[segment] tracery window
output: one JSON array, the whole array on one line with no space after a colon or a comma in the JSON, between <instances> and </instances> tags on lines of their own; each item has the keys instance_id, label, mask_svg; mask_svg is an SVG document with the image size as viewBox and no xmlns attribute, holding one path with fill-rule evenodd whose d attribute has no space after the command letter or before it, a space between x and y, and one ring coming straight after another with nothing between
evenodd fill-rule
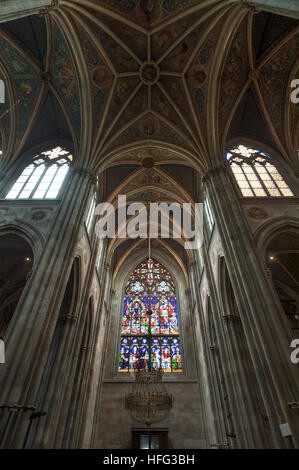
<instances>
[{"instance_id":1,"label":"tracery window","mask_svg":"<svg viewBox=\"0 0 299 470\"><path fill-rule=\"evenodd\" d=\"M271 157L260 150L247 147L243 145L239 145L227 152L226 157L230 165L235 178L243 196L246 197L282 197L280 196L290 197L295 196L281 175L271 161Z\"/></svg>"},{"instance_id":2,"label":"tracery window","mask_svg":"<svg viewBox=\"0 0 299 470\"><path fill-rule=\"evenodd\" d=\"M13 186L7 195L5 199L55 199L57 196L69 169L72 158L70 152L60 147L57 147L48 151L42 152L34 157L32 163L24 169L22 173Z\"/></svg>"},{"instance_id":3,"label":"tracery window","mask_svg":"<svg viewBox=\"0 0 299 470\"><path fill-rule=\"evenodd\" d=\"M177 301L174 282L170 273L158 262L150 258L139 264L133 271L129 277L125 292L122 323L119 365L119 372L133 371L139 368L150 369L161 369L165 372L182 372L181 350L179 332Z\"/></svg>"}]
</instances>

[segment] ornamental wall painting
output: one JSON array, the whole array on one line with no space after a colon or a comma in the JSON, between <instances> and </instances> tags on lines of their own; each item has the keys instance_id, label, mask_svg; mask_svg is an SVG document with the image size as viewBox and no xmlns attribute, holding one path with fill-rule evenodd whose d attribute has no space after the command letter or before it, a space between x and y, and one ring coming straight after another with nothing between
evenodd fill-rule
<instances>
[{"instance_id":1,"label":"ornamental wall painting","mask_svg":"<svg viewBox=\"0 0 299 470\"><path fill-rule=\"evenodd\" d=\"M137 369L161 369L165 372L182 372L182 367L177 301L174 282L170 273L158 262L150 258L139 264L134 270L129 277L125 292L122 321L119 366L119 372L131 372Z\"/></svg>"}]
</instances>

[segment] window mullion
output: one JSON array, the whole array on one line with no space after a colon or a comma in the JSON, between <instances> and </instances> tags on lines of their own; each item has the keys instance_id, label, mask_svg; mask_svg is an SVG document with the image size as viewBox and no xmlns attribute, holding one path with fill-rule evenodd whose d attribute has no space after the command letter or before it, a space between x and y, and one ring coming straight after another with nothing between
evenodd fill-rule
<instances>
[{"instance_id":1,"label":"window mullion","mask_svg":"<svg viewBox=\"0 0 299 470\"><path fill-rule=\"evenodd\" d=\"M43 172L42 172L40 177L34 188L32 190L30 194L29 199L32 199L40 184L45 174L49 167L49 165L47 166L46 162L45 162L40 165L44 164L45 166L45 168Z\"/></svg>"},{"instance_id":2,"label":"window mullion","mask_svg":"<svg viewBox=\"0 0 299 470\"><path fill-rule=\"evenodd\" d=\"M255 196L255 194L252 186L251 185L250 181L247 176L245 171L244 171L242 163L239 164L242 170L242 172L246 179L246 183L247 182L249 186L251 191L252 191L253 196ZM248 162L243 162L246 163ZM240 187L239 188L241 191Z\"/></svg>"},{"instance_id":3,"label":"window mullion","mask_svg":"<svg viewBox=\"0 0 299 470\"><path fill-rule=\"evenodd\" d=\"M32 174L35 170L38 167L34 166L33 170L31 172L29 176L28 174L28 176L22 187L18 193L18 196L17 194L16 199L18 199L25 186L32 175ZM20 176L22 176L21 174Z\"/></svg>"},{"instance_id":4,"label":"window mullion","mask_svg":"<svg viewBox=\"0 0 299 470\"><path fill-rule=\"evenodd\" d=\"M262 187L266 193L267 196L269 196L269 192L267 188L262 179L262 178L257 170L256 171L255 163L253 163L253 170L262 186Z\"/></svg>"},{"instance_id":5,"label":"window mullion","mask_svg":"<svg viewBox=\"0 0 299 470\"><path fill-rule=\"evenodd\" d=\"M280 190L273 177L268 170L265 164L265 168L267 172L267 173L270 177L272 182L273 182L276 187L278 191L280 196L284 196L283 195Z\"/></svg>"},{"instance_id":6,"label":"window mullion","mask_svg":"<svg viewBox=\"0 0 299 470\"><path fill-rule=\"evenodd\" d=\"M57 163L55 163L56 167L56 170L52 178L44 195L44 198L46 198L52 184L60 168Z\"/></svg>"}]
</instances>

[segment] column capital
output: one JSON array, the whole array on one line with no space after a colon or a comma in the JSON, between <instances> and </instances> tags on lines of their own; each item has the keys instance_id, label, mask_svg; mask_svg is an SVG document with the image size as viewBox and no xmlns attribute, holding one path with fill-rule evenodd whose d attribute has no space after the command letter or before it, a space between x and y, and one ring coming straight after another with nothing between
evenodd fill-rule
<instances>
[{"instance_id":1,"label":"column capital","mask_svg":"<svg viewBox=\"0 0 299 470\"><path fill-rule=\"evenodd\" d=\"M40 16L44 16L48 14L55 9L59 8L60 4L60 0L52 0L50 4L50 5L44 7L39 11L38 15Z\"/></svg>"},{"instance_id":2,"label":"column capital","mask_svg":"<svg viewBox=\"0 0 299 470\"><path fill-rule=\"evenodd\" d=\"M209 348L212 353L215 354L217 353L217 346L215 345L210 345Z\"/></svg>"},{"instance_id":3,"label":"column capital","mask_svg":"<svg viewBox=\"0 0 299 470\"><path fill-rule=\"evenodd\" d=\"M260 13L261 11L261 9L259 8L253 3L247 0L241 0L241 2L251 13L256 14Z\"/></svg>"},{"instance_id":4,"label":"column capital","mask_svg":"<svg viewBox=\"0 0 299 470\"><path fill-rule=\"evenodd\" d=\"M93 184L95 184L97 180L96 176L90 169L82 167L74 167L76 166L70 168L73 174L78 174L82 176L86 176L90 179Z\"/></svg>"},{"instance_id":5,"label":"column capital","mask_svg":"<svg viewBox=\"0 0 299 470\"><path fill-rule=\"evenodd\" d=\"M0 410L4 411L8 411L16 413L23 411L26 413L33 413L36 409L36 407L32 405L28 405L12 404L0 404Z\"/></svg>"},{"instance_id":6,"label":"column capital","mask_svg":"<svg viewBox=\"0 0 299 470\"><path fill-rule=\"evenodd\" d=\"M225 165L220 165L220 166L212 168L205 173L202 177L202 183L204 183L208 182L211 177L213 177L221 175L223 173L229 174L229 168Z\"/></svg>"},{"instance_id":7,"label":"column capital","mask_svg":"<svg viewBox=\"0 0 299 470\"><path fill-rule=\"evenodd\" d=\"M70 314L69 314L62 316L62 320L66 323L75 323L77 321L78 317L78 316Z\"/></svg>"},{"instance_id":8,"label":"column capital","mask_svg":"<svg viewBox=\"0 0 299 470\"><path fill-rule=\"evenodd\" d=\"M225 323L236 323L240 322L240 317L238 315L230 314L225 314L227 315L223 315L222 318Z\"/></svg>"}]
</instances>

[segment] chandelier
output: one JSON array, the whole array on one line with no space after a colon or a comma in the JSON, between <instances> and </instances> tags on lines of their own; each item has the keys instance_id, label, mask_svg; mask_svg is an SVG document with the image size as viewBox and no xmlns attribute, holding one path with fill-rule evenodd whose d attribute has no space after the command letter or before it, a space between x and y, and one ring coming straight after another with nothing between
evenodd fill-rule
<instances>
[{"instance_id":1,"label":"chandelier","mask_svg":"<svg viewBox=\"0 0 299 470\"><path fill-rule=\"evenodd\" d=\"M135 382L132 391L125 396L125 408L129 413L132 419L149 427L154 423L157 423L161 421L166 417L173 405L173 397L167 391L165 386L162 381L163 371L160 369L149 370L141 369L135 372Z\"/></svg>"},{"instance_id":2,"label":"chandelier","mask_svg":"<svg viewBox=\"0 0 299 470\"><path fill-rule=\"evenodd\" d=\"M166 385L162 382L163 370L155 367L155 363L152 363L151 348L153 337L151 330L151 317L152 313L151 306L151 296L149 296L149 308L147 312L149 316L149 328L146 336L148 340L149 348L149 357L139 358L138 367L135 372L135 381L133 384L132 390L125 395L125 408L133 420L146 425L149 429L152 424L157 423L165 419L173 404L173 396L167 392ZM150 280L152 276L152 260L150 256L150 238L149 241L148 276Z\"/></svg>"}]
</instances>

